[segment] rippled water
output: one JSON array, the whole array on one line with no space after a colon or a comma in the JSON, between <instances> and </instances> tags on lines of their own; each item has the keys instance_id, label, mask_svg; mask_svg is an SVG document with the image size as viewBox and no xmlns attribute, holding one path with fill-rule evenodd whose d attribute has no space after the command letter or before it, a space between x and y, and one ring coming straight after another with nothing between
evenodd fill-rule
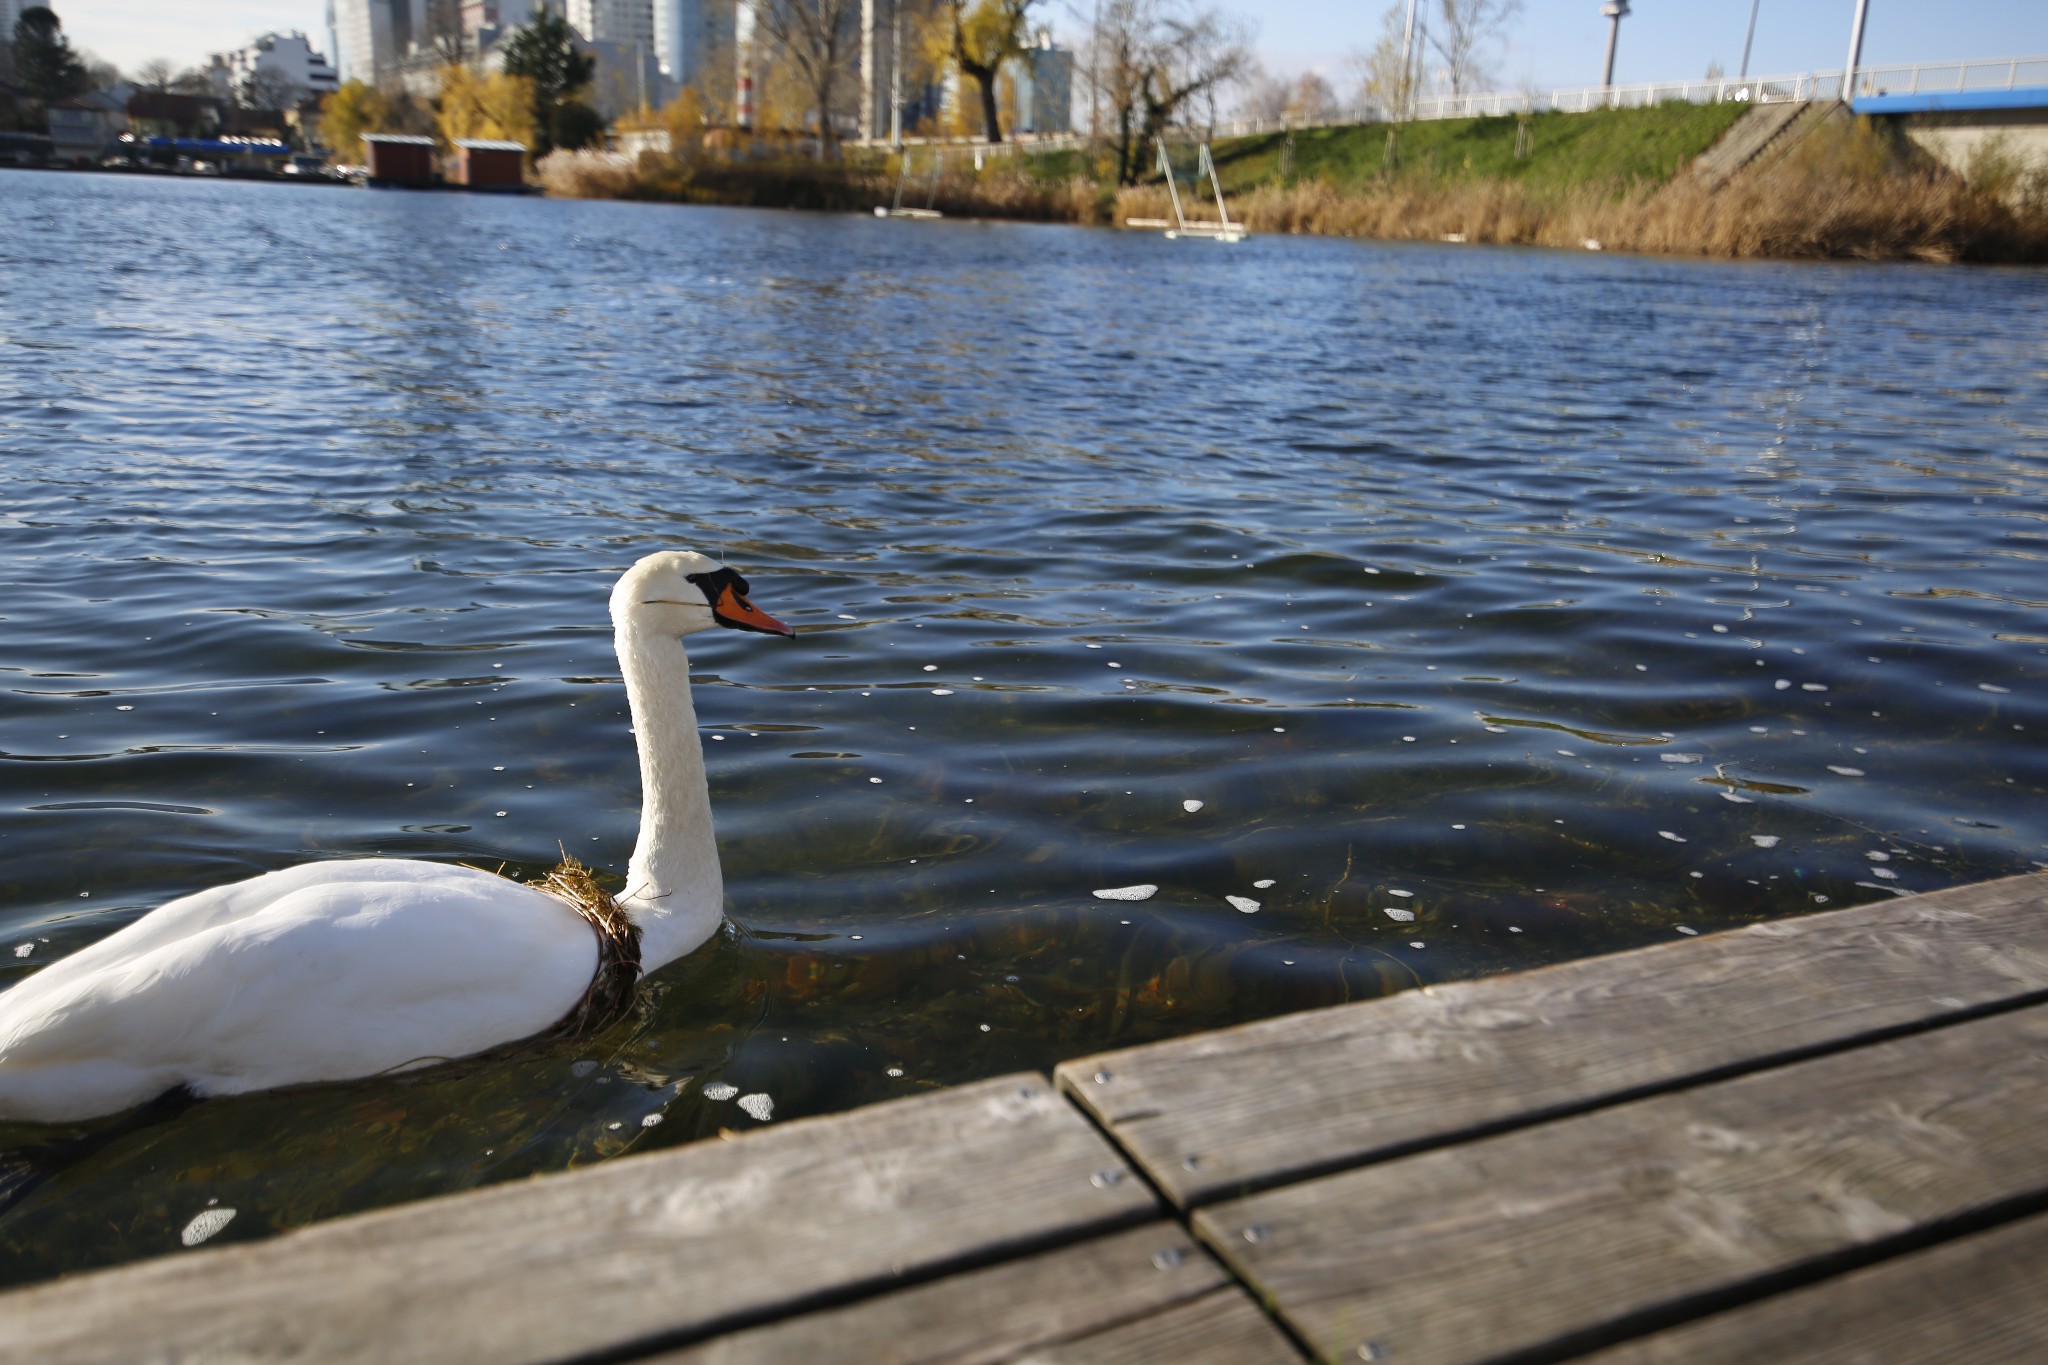
<instances>
[{"instance_id":1,"label":"rippled water","mask_svg":"<svg viewBox=\"0 0 2048 1365\"><path fill-rule=\"evenodd\" d=\"M736 1098L769 1095L775 1122L1188 1030L2024 870L2047 860L2048 275L1951 269L1750 265L1266 238L1233 249L1102 231L0 172L0 669L0 984L18 979L183 892L307 859L383 853L539 870L566 850L621 871L637 824L636 771L603 608L610 577L646 549L683 544L727 555L800 638L691 637L734 930L653 979L634 1018L601 1038L390 1080L209 1102L106 1140L0 1219L0 1280L173 1251L195 1216L227 1242L338 1213L755 1126ZM1089 895L1141 881L1162 889L1142 904Z\"/></svg>"}]
</instances>

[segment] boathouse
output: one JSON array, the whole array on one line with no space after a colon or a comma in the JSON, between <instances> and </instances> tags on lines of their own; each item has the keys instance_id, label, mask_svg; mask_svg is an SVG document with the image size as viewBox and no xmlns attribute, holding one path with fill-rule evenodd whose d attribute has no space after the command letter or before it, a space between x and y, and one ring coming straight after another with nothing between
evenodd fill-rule
<instances>
[{"instance_id":1,"label":"boathouse","mask_svg":"<svg viewBox=\"0 0 2048 1365\"><path fill-rule=\"evenodd\" d=\"M473 190L520 192L525 189L525 158L528 148L517 141L459 138L454 140L453 183Z\"/></svg>"},{"instance_id":2,"label":"boathouse","mask_svg":"<svg viewBox=\"0 0 2048 1365\"><path fill-rule=\"evenodd\" d=\"M390 133L366 133L361 136L364 143L368 185L376 187L428 188L437 182L434 160L435 139L425 136Z\"/></svg>"}]
</instances>

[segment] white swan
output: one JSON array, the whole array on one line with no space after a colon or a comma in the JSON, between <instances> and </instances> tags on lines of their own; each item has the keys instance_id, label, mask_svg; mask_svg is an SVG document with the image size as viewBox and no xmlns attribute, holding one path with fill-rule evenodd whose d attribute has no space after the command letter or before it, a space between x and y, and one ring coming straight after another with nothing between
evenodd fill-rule
<instances>
[{"instance_id":1,"label":"white swan","mask_svg":"<svg viewBox=\"0 0 2048 1365\"><path fill-rule=\"evenodd\" d=\"M181 897L0 994L0 1119L65 1122L119 1112L182 1085L198 1096L227 1095L291 1084L363 1077L476 1053L542 1032L578 1007L592 983L601 955L594 927L560 898L483 871L436 863L376 858L306 864ZM616 643L638 746L643 792L642 822L619 907L639 928L641 968L650 971L700 946L722 921L723 891L682 636L715 625L789 636L792 629L750 606L745 580L698 553L674 550L645 556L623 575L610 596Z\"/></svg>"}]
</instances>

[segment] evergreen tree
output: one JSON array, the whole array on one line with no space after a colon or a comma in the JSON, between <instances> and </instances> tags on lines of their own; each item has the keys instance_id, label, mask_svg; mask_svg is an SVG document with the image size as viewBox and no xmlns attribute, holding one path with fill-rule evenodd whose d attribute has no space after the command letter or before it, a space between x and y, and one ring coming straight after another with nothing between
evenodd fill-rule
<instances>
[{"instance_id":1,"label":"evergreen tree","mask_svg":"<svg viewBox=\"0 0 2048 1365\"><path fill-rule=\"evenodd\" d=\"M37 106L46 108L50 104L85 94L91 83L87 68L63 34L59 17L49 8L38 5L20 11L12 34L15 80Z\"/></svg>"},{"instance_id":2,"label":"evergreen tree","mask_svg":"<svg viewBox=\"0 0 2048 1365\"><path fill-rule=\"evenodd\" d=\"M507 43L503 70L509 75L527 78L532 84L535 159L542 157L559 145L582 145L589 140L588 110L572 97L592 80L595 68L594 58L574 47L572 31L563 17L536 8L531 21ZM575 106L564 118L566 104Z\"/></svg>"}]
</instances>

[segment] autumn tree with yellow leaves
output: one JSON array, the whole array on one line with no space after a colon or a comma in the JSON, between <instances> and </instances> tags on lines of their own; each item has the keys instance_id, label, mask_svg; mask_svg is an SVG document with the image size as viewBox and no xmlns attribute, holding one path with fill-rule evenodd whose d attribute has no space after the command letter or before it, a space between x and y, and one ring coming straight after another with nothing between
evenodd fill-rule
<instances>
[{"instance_id":1,"label":"autumn tree with yellow leaves","mask_svg":"<svg viewBox=\"0 0 2048 1365\"><path fill-rule=\"evenodd\" d=\"M534 98L531 79L502 72L482 74L465 65L451 64L441 70L436 122L440 138L451 143L459 138L513 141L530 148L534 147Z\"/></svg>"}]
</instances>

